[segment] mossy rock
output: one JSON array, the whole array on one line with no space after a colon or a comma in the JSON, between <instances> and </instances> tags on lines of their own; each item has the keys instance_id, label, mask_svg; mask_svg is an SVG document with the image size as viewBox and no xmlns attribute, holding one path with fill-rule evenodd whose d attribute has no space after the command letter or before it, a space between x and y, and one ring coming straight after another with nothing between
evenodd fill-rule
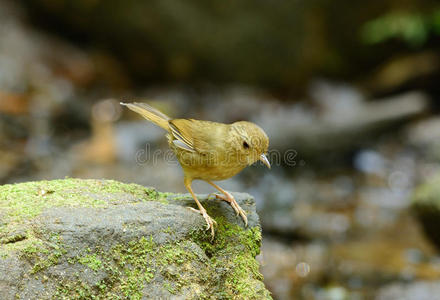
<instances>
[{"instance_id":1,"label":"mossy rock","mask_svg":"<svg viewBox=\"0 0 440 300\"><path fill-rule=\"evenodd\" d=\"M246 194L234 193L235 198L248 215L249 225L247 229L226 202L200 196L201 202L218 224L215 240L211 243L204 219L199 215L185 207L195 205L190 196L158 192L154 189L107 180L64 179L60 180L33 182L0 186L0 283L1 299L234 299L271 299L270 294L264 286L255 256L260 252L261 232L253 198Z\"/></svg>"},{"instance_id":2,"label":"mossy rock","mask_svg":"<svg viewBox=\"0 0 440 300\"><path fill-rule=\"evenodd\" d=\"M412 201L412 208L419 220L428 238L440 249L440 175L438 175L427 182L419 186L415 191Z\"/></svg>"}]
</instances>

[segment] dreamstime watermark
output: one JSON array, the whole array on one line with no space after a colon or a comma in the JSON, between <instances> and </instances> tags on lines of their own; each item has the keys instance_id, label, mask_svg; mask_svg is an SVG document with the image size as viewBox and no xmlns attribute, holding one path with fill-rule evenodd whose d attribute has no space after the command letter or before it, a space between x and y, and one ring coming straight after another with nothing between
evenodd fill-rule
<instances>
[{"instance_id":1,"label":"dreamstime watermark","mask_svg":"<svg viewBox=\"0 0 440 300\"><path fill-rule=\"evenodd\" d=\"M243 155L243 153L239 153L232 151L228 153L220 155L216 152L206 152L202 154L195 154L191 152L182 151L179 155L180 161L189 165L198 164L202 163L207 166L214 165L216 166L236 164L246 164L248 159L248 155ZM149 144L146 144L144 148L137 151L135 159L137 164L141 165L150 164L155 165L159 162L166 162L166 164L174 165L178 165L179 163L174 152L170 149L156 149L152 150ZM298 158L298 152L292 148L282 152L275 149L271 149L266 154L271 166L287 166L291 167L302 166L306 163ZM258 160L257 156L254 160Z\"/></svg>"}]
</instances>

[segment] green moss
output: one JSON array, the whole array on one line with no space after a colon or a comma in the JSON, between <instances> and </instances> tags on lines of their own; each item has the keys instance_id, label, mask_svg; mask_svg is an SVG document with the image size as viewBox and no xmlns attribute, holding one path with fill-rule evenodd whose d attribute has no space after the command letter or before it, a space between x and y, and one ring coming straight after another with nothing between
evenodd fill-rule
<instances>
[{"instance_id":1,"label":"green moss","mask_svg":"<svg viewBox=\"0 0 440 300\"><path fill-rule=\"evenodd\" d=\"M164 285L164 287L167 291L168 290L169 293L173 294L177 294L178 291L168 282L167 281Z\"/></svg>"},{"instance_id":2,"label":"green moss","mask_svg":"<svg viewBox=\"0 0 440 300\"><path fill-rule=\"evenodd\" d=\"M40 214L45 208L65 206L74 207L105 207L109 205L109 201L105 199L106 194L116 195L116 200L118 195L130 194L135 199L142 201L159 201L166 204L168 193L160 193L153 189L144 187L136 184L126 184L111 180L93 180L73 179L68 179L20 183L0 186L0 209L4 214L5 222L0 223L0 233L3 232L11 231L13 227Z\"/></svg>"},{"instance_id":3,"label":"green moss","mask_svg":"<svg viewBox=\"0 0 440 300\"><path fill-rule=\"evenodd\" d=\"M271 299L269 292L264 287L260 288L255 288L264 279L259 270L259 265L255 258L259 253L262 239L260 228L256 227L245 229L237 225L233 224L227 222L223 216L216 218L218 226L216 232L216 236L213 243L211 243L204 232L198 231L192 233L193 238L211 259L210 259L214 269L219 270L223 270L224 275L222 288L217 291L217 297L231 299Z\"/></svg>"},{"instance_id":4,"label":"green moss","mask_svg":"<svg viewBox=\"0 0 440 300\"><path fill-rule=\"evenodd\" d=\"M11 235L7 236L0 239L0 244L9 244L18 242L26 239L27 237L28 236L24 233L14 233Z\"/></svg>"},{"instance_id":5,"label":"green moss","mask_svg":"<svg viewBox=\"0 0 440 300\"><path fill-rule=\"evenodd\" d=\"M103 293L102 295L98 295L95 291L96 289L83 282L78 279L78 280L74 282L70 281L66 281L62 283L62 284L58 286L57 291L55 295L58 299L70 299L74 300L78 299L122 299L115 294L109 293ZM102 284L101 282L98 286L98 289Z\"/></svg>"},{"instance_id":6,"label":"green moss","mask_svg":"<svg viewBox=\"0 0 440 300\"><path fill-rule=\"evenodd\" d=\"M172 264L182 264L186 261L192 260L196 258L195 254L189 251L185 246L188 242L178 242L173 244L168 244L161 247L159 253L160 260L161 265Z\"/></svg>"},{"instance_id":7,"label":"green moss","mask_svg":"<svg viewBox=\"0 0 440 300\"><path fill-rule=\"evenodd\" d=\"M14 249L15 251L19 250L20 257L28 261L32 266L30 273L35 274L52 266L58 264L59 260L68 252L65 249L58 236L55 236L48 241L41 240L34 237L27 240L19 245L19 249Z\"/></svg>"},{"instance_id":8,"label":"green moss","mask_svg":"<svg viewBox=\"0 0 440 300\"><path fill-rule=\"evenodd\" d=\"M172 195L173 195L172 193L164 192L157 192L157 198L156 200L164 204L168 204L169 202L168 203L168 198Z\"/></svg>"},{"instance_id":9,"label":"green moss","mask_svg":"<svg viewBox=\"0 0 440 300\"><path fill-rule=\"evenodd\" d=\"M41 259L37 262L34 265L31 271L31 274L33 274L45 269L58 263L60 257L64 254L63 251L55 251L46 257Z\"/></svg>"},{"instance_id":10,"label":"green moss","mask_svg":"<svg viewBox=\"0 0 440 300\"><path fill-rule=\"evenodd\" d=\"M129 243L128 247L124 245L117 245L112 251L112 257L116 258L117 265L121 269L123 274L120 285L120 288L125 295L131 295L136 299L142 295L141 293L146 283L152 281L156 275L160 273L163 277L169 280L164 286L168 286L167 290L172 290L174 294L180 291L181 287L187 284L188 282L181 273L181 269L175 272L169 270L170 265L178 267L187 262L190 262L197 257L187 249L188 242L178 242L170 244L160 245L160 246L153 242L152 238L142 238L138 241L133 241Z\"/></svg>"},{"instance_id":11,"label":"green moss","mask_svg":"<svg viewBox=\"0 0 440 300\"><path fill-rule=\"evenodd\" d=\"M79 274L76 280L67 280L60 282L57 292L61 298L70 299L121 299L121 295L125 299L141 299L144 286L154 278L156 272L152 258L154 254L153 250L155 246L151 238L142 238L139 240L130 242L126 245L119 244L110 249L108 253L100 258L96 252L101 252L101 249L86 249L87 253L78 257L76 260L72 260L71 263L78 262L89 267L93 270L104 270L107 274L106 279L99 282L94 286L87 285Z\"/></svg>"},{"instance_id":12,"label":"green moss","mask_svg":"<svg viewBox=\"0 0 440 300\"><path fill-rule=\"evenodd\" d=\"M111 252L116 264L122 275L118 284L119 288L126 297L130 296L131 299L142 299L142 290L145 284L151 281L155 274L156 270L152 260L152 256L155 245L151 238L142 237L139 241L133 241L129 242L128 247L125 245L116 245Z\"/></svg>"},{"instance_id":13,"label":"green moss","mask_svg":"<svg viewBox=\"0 0 440 300\"><path fill-rule=\"evenodd\" d=\"M247 229L244 229L238 225L227 222L223 216L215 218L218 225L216 228L216 235L214 240L212 243L205 231L199 230L192 232L192 238L198 243L208 256L211 256L225 249L232 250L231 247L239 245L246 248L254 257L259 254L259 250L261 245L261 232L259 227L255 227Z\"/></svg>"},{"instance_id":14,"label":"green moss","mask_svg":"<svg viewBox=\"0 0 440 300\"><path fill-rule=\"evenodd\" d=\"M43 243L41 240L33 238L28 238L24 240L16 243L10 243L2 245L1 244L0 251L0 258L6 258L10 256L11 254L16 253L23 253L28 254L35 253L41 250L41 245L42 247Z\"/></svg>"},{"instance_id":15,"label":"green moss","mask_svg":"<svg viewBox=\"0 0 440 300\"><path fill-rule=\"evenodd\" d=\"M66 257L66 250L60 237L46 232L34 232L35 228L24 223L37 216L46 208L56 206L91 207L105 207L115 203L134 203L140 201L156 201L165 202L169 199L175 199L170 193L162 193L134 184L125 184L114 181L67 179L54 181L32 182L14 185L0 186L0 211L5 220L0 227L0 258L15 252L31 266L26 275L38 279L52 276L46 270L54 265L68 262L78 269L78 274L86 266L92 270L106 273L104 279L90 286L79 274L66 278L57 278L57 299L141 299L145 288L149 284L160 284L163 289L174 295L184 294L186 298L203 299L217 298L228 299L263 299L271 297L261 282L262 278L255 256L259 253L261 238L260 228L256 227L246 229L230 223L223 217L216 217L217 224L215 240L211 243L209 234L202 229L193 232L189 237L162 244L157 243L150 236L124 243L114 245L107 249L98 248L88 249L75 249L74 256ZM209 211L210 215L217 216L222 214L215 211ZM170 227L162 231L169 234L173 233ZM24 233L20 228L28 228Z\"/></svg>"},{"instance_id":16,"label":"green moss","mask_svg":"<svg viewBox=\"0 0 440 300\"><path fill-rule=\"evenodd\" d=\"M170 234L174 233L173 232L173 231L169 225L167 228L163 229L162 228L162 232Z\"/></svg>"},{"instance_id":17,"label":"green moss","mask_svg":"<svg viewBox=\"0 0 440 300\"><path fill-rule=\"evenodd\" d=\"M98 258L96 254L91 254L93 255L86 255L78 258L78 262L84 265L86 265L91 269L95 271L96 271L102 268L103 264L101 260Z\"/></svg>"},{"instance_id":18,"label":"green moss","mask_svg":"<svg viewBox=\"0 0 440 300\"><path fill-rule=\"evenodd\" d=\"M177 200L175 201L184 200L192 199L191 196L183 194L181 195L172 195L172 200Z\"/></svg>"},{"instance_id":19,"label":"green moss","mask_svg":"<svg viewBox=\"0 0 440 300\"><path fill-rule=\"evenodd\" d=\"M31 226L26 232L20 231L7 235L3 239L3 241L9 241L6 243L0 243L0 258L7 258L13 254L17 254L22 257L30 258L34 255L39 254L48 254L50 250L48 245L52 245L52 247L60 248L61 242L59 235L53 234L49 234L47 241L40 239Z\"/></svg>"},{"instance_id":20,"label":"green moss","mask_svg":"<svg viewBox=\"0 0 440 300\"><path fill-rule=\"evenodd\" d=\"M176 268L191 260L195 259L196 255L186 250L187 242L158 245L150 238L144 237L137 241L132 241L125 245L119 244L113 247L105 260L98 258L96 253L80 256L78 262L87 266L94 270L105 269L110 279L106 282L101 281L94 287L90 287L84 284L79 277L77 283L70 281L67 285L62 283L58 290L58 294L74 298L86 298L101 297L104 295L116 295L120 294L131 299L141 299L144 286L149 283L159 274L165 279L163 287L174 294L178 293L183 286L188 284L188 282L181 273L182 269L178 269L174 272L169 270L169 266L176 266Z\"/></svg>"},{"instance_id":21,"label":"green moss","mask_svg":"<svg viewBox=\"0 0 440 300\"><path fill-rule=\"evenodd\" d=\"M262 277L258 269L258 264L254 257L259 253L259 245L261 241L261 236L259 228L244 229L239 226L228 223L221 217L216 220L219 224L214 243L209 242L209 236L203 231L195 231L192 235L193 240L178 241L159 245L153 241L152 237L143 237L138 240L131 241L127 244L117 244L107 251L105 256L101 256L103 249L85 249L82 254L71 260L67 259L71 264L79 263L86 266L95 271L101 270L105 271L107 275L105 279L92 286L88 285L78 273L76 281L71 279L60 280L57 291L57 297L67 299L117 299L121 298L141 299L146 285L156 280L161 280L163 289L174 295L179 295L183 287L187 287L194 283L202 283L208 289L195 292L190 297L200 299L218 298L229 299L260 299L271 298L264 287L258 288ZM65 251L61 242L57 236L53 236L51 242L44 242L36 239L21 250L21 254L32 264L31 275L35 275L51 266L62 262ZM194 252L196 245L200 246L210 258Z\"/></svg>"}]
</instances>

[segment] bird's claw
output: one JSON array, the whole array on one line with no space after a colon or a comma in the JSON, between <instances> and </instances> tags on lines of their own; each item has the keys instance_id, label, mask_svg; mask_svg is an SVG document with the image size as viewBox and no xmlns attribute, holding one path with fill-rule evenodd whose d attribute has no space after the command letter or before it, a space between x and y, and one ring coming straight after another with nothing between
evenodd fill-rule
<instances>
[{"instance_id":1,"label":"bird's claw","mask_svg":"<svg viewBox=\"0 0 440 300\"><path fill-rule=\"evenodd\" d=\"M190 207L187 207L191 210L197 213L200 213L204 218L207 224L206 230L211 230L211 241L213 241L215 233L214 232L214 225L217 226L217 222L208 215L205 209L201 210L198 210L194 208Z\"/></svg>"},{"instance_id":2,"label":"bird's claw","mask_svg":"<svg viewBox=\"0 0 440 300\"><path fill-rule=\"evenodd\" d=\"M244 222L246 227L247 227L248 223L247 217L245 212L238 204L234 198L230 193L225 191L225 194L215 194L216 198L219 199L223 200L229 203L236 213L236 217L240 215Z\"/></svg>"}]
</instances>

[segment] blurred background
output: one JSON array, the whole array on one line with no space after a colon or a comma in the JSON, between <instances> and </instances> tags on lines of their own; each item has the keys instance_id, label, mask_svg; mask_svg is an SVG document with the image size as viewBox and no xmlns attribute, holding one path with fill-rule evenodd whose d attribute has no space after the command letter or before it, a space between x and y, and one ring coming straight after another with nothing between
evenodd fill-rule
<instances>
[{"instance_id":1,"label":"blurred background","mask_svg":"<svg viewBox=\"0 0 440 300\"><path fill-rule=\"evenodd\" d=\"M276 1L74 0L0 0L0 184L65 177L104 178L137 183L170 192L185 192L181 170L174 158L169 156L164 132L119 106L119 101L145 100L171 116L227 122L250 120L264 128L270 138L270 148L281 154L272 158L273 168L269 171L259 164L246 169L238 176L224 182L222 187L232 191L248 192L255 196L265 235L260 257L265 283L276 299L428 299L440 295L440 129L440 3L431 0L313 1ZM207 183L195 183L194 188L197 193L213 192Z\"/></svg>"}]
</instances>

